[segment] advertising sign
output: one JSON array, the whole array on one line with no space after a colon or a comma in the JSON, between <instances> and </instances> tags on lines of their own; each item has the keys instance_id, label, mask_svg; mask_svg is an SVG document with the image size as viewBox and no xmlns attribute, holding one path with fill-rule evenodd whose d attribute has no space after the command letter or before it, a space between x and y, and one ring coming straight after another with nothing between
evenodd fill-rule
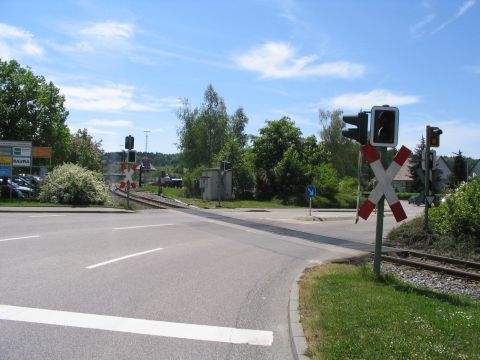
<instances>
[{"instance_id":1,"label":"advertising sign","mask_svg":"<svg viewBox=\"0 0 480 360\"><path fill-rule=\"evenodd\" d=\"M30 167L31 165L31 158L29 157L14 157L13 160L13 166L16 167Z\"/></svg>"},{"instance_id":2,"label":"advertising sign","mask_svg":"<svg viewBox=\"0 0 480 360\"><path fill-rule=\"evenodd\" d=\"M12 147L6 146L0 146L0 156L7 156L11 157L12 155Z\"/></svg>"},{"instance_id":3,"label":"advertising sign","mask_svg":"<svg viewBox=\"0 0 480 360\"><path fill-rule=\"evenodd\" d=\"M18 157L30 157L31 155L32 148L30 147L15 147L14 145L13 150L13 156Z\"/></svg>"},{"instance_id":4,"label":"advertising sign","mask_svg":"<svg viewBox=\"0 0 480 360\"><path fill-rule=\"evenodd\" d=\"M32 150L32 156L35 157L43 157L47 158L51 157L51 147L33 147Z\"/></svg>"},{"instance_id":5,"label":"advertising sign","mask_svg":"<svg viewBox=\"0 0 480 360\"><path fill-rule=\"evenodd\" d=\"M12 168L13 167L9 166L0 165L0 177L11 177L12 175Z\"/></svg>"},{"instance_id":6,"label":"advertising sign","mask_svg":"<svg viewBox=\"0 0 480 360\"><path fill-rule=\"evenodd\" d=\"M12 157L10 156L0 156L0 165L3 166L12 166Z\"/></svg>"}]
</instances>

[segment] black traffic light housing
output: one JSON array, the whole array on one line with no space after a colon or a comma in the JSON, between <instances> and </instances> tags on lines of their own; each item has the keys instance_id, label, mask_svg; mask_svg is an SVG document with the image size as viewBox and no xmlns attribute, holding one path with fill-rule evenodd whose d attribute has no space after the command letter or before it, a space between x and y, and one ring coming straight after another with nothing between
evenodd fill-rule
<instances>
[{"instance_id":1,"label":"black traffic light housing","mask_svg":"<svg viewBox=\"0 0 480 360\"><path fill-rule=\"evenodd\" d=\"M133 138L130 134L129 136L125 137L125 149L130 150L132 150L134 147L134 136Z\"/></svg>"},{"instance_id":2,"label":"black traffic light housing","mask_svg":"<svg viewBox=\"0 0 480 360\"><path fill-rule=\"evenodd\" d=\"M136 163L136 150L129 150L128 153L128 161L126 162L131 163Z\"/></svg>"},{"instance_id":3,"label":"black traffic light housing","mask_svg":"<svg viewBox=\"0 0 480 360\"><path fill-rule=\"evenodd\" d=\"M440 128L436 127L432 127L428 126L428 131L427 129L428 135L427 133L429 145L431 147L439 147L440 143L440 136L443 132Z\"/></svg>"},{"instance_id":4,"label":"black traffic light housing","mask_svg":"<svg viewBox=\"0 0 480 360\"><path fill-rule=\"evenodd\" d=\"M398 133L399 113L398 108L386 105L382 106L373 106L371 112L371 127L370 142L373 146L384 147L395 147L398 142Z\"/></svg>"},{"instance_id":5,"label":"black traffic light housing","mask_svg":"<svg viewBox=\"0 0 480 360\"><path fill-rule=\"evenodd\" d=\"M357 116L343 116L343 121L344 123L356 126L356 128L347 128L341 131L343 136L349 138L358 142L363 145L367 144L368 140L368 114L364 112L360 112Z\"/></svg>"},{"instance_id":6,"label":"black traffic light housing","mask_svg":"<svg viewBox=\"0 0 480 360\"><path fill-rule=\"evenodd\" d=\"M221 161L220 163L220 167L221 171L226 171L231 170L231 163L227 161Z\"/></svg>"}]
</instances>

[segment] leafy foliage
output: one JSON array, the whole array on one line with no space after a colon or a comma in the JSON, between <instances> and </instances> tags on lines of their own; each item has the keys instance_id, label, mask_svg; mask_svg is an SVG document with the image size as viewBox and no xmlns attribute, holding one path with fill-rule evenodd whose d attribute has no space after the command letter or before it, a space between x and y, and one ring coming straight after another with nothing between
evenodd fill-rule
<instances>
[{"instance_id":1,"label":"leafy foliage","mask_svg":"<svg viewBox=\"0 0 480 360\"><path fill-rule=\"evenodd\" d=\"M107 192L106 187L99 173L91 171L74 164L63 164L53 169L46 177L43 182L39 196L39 201L76 205L104 204L107 199Z\"/></svg>"},{"instance_id":2,"label":"leafy foliage","mask_svg":"<svg viewBox=\"0 0 480 360\"><path fill-rule=\"evenodd\" d=\"M101 148L101 141L98 142L93 139L91 135L88 134L87 129L79 129L76 134L72 136L72 140L70 158L70 162L78 165L84 168L94 171L102 171L102 163L103 151Z\"/></svg>"},{"instance_id":3,"label":"leafy foliage","mask_svg":"<svg viewBox=\"0 0 480 360\"><path fill-rule=\"evenodd\" d=\"M467 175L466 170L467 172L465 158L460 150L454 155L456 155L453 160L453 167L452 172L449 178L450 187L455 188L462 182L466 181L467 179Z\"/></svg>"},{"instance_id":4,"label":"leafy foliage","mask_svg":"<svg viewBox=\"0 0 480 360\"><path fill-rule=\"evenodd\" d=\"M337 172L333 165L328 163L320 164L317 171L313 179L313 183L317 189L317 194L331 199L338 193L339 189L339 177Z\"/></svg>"},{"instance_id":5,"label":"leafy foliage","mask_svg":"<svg viewBox=\"0 0 480 360\"><path fill-rule=\"evenodd\" d=\"M64 107L65 98L60 93L58 88L51 82L47 83L44 77L34 75L30 69L21 67L19 63L14 60L4 62L0 60L0 120L0 139L24 141L32 141L34 146L47 146L52 147L52 163L57 164L63 162L68 158L70 141L70 136L68 128L65 123L68 113Z\"/></svg>"},{"instance_id":6,"label":"leafy foliage","mask_svg":"<svg viewBox=\"0 0 480 360\"><path fill-rule=\"evenodd\" d=\"M344 127L344 124L341 118L343 112L341 110L327 111L320 109L319 112L320 122L322 126L320 133L322 141L325 145L326 151L330 154L333 167L334 167L340 177L349 176L356 176L357 172L357 161L359 146L357 143L345 137L343 137L341 132Z\"/></svg>"},{"instance_id":7,"label":"leafy foliage","mask_svg":"<svg viewBox=\"0 0 480 360\"><path fill-rule=\"evenodd\" d=\"M422 169L422 153L426 146L425 139L422 134L420 142L416 147L410 158L410 162L409 171L410 175L413 180L412 191L419 191L417 192L423 191L424 185L422 180L417 173L417 169Z\"/></svg>"},{"instance_id":8,"label":"leafy foliage","mask_svg":"<svg viewBox=\"0 0 480 360\"><path fill-rule=\"evenodd\" d=\"M193 169L202 165L212 167L214 161L228 139L232 137L240 144L244 146L247 138L243 131L248 120L241 107L229 118L223 98L222 99L210 84L204 94L204 101L201 107L192 110L187 100L184 100L183 107L178 110L177 115L182 122L182 126L178 130L180 155L180 159L184 167L188 169Z\"/></svg>"},{"instance_id":9,"label":"leafy foliage","mask_svg":"<svg viewBox=\"0 0 480 360\"><path fill-rule=\"evenodd\" d=\"M293 146L286 150L281 160L273 169L273 173L276 177L277 189L277 196L285 203L295 203L297 204L304 199L303 193L305 188L308 183L308 179L305 164L301 161L299 152Z\"/></svg>"},{"instance_id":10,"label":"leafy foliage","mask_svg":"<svg viewBox=\"0 0 480 360\"><path fill-rule=\"evenodd\" d=\"M469 236L475 238L480 247L480 178L475 178L469 183L463 183L456 189L450 192L445 198L446 201L438 207L431 209L431 225L434 231L443 235L450 235L454 237Z\"/></svg>"},{"instance_id":11,"label":"leafy foliage","mask_svg":"<svg viewBox=\"0 0 480 360\"><path fill-rule=\"evenodd\" d=\"M231 137L226 143L218 155L217 162L225 160L230 162L232 171L232 179L235 198L240 199L249 199L253 197L253 193L255 182L255 176L253 166L253 162L249 157L247 151L238 140L233 137Z\"/></svg>"},{"instance_id":12,"label":"leafy foliage","mask_svg":"<svg viewBox=\"0 0 480 360\"><path fill-rule=\"evenodd\" d=\"M286 151L291 148L297 152L301 151L301 133L300 129L296 127L293 121L289 117L285 117L274 121L267 121L266 126L260 129L260 135L253 139L252 151L254 155L254 163L257 174L257 197L261 199L270 199L279 193L279 185L277 176L274 169L282 160Z\"/></svg>"}]
</instances>

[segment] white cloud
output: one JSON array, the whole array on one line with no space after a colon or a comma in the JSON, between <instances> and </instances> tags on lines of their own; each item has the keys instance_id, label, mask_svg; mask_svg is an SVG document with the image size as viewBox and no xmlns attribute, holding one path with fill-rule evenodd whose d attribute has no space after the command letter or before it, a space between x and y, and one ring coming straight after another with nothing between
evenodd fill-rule
<instances>
[{"instance_id":1,"label":"white cloud","mask_svg":"<svg viewBox=\"0 0 480 360\"><path fill-rule=\"evenodd\" d=\"M404 145L413 150L419 142L422 135L425 137L426 125L437 126L443 131L440 142L440 146L437 150L437 154L450 156L452 152L456 152L460 149L465 155L475 158L480 158L480 153L478 145L478 140L480 136L480 124L459 120L440 120L416 119L414 122L410 121L402 126L402 116L400 113L399 144Z\"/></svg>"},{"instance_id":2,"label":"white cloud","mask_svg":"<svg viewBox=\"0 0 480 360\"><path fill-rule=\"evenodd\" d=\"M105 22L91 23L87 26L80 30L80 34L90 37L107 40L122 39L126 39L130 38L133 34L133 25L128 23L124 23L112 21L107 21Z\"/></svg>"},{"instance_id":3,"label":"white cloud","mask_svg":"<svg viewBox=\"0 0 480 360\"><path fill-rule=\"evenodd\" d=\"M113 128L129 128L133 127L133 125L132 121L128 120L116 120L96 119L91 119L86 123L90 126L106 127Z\"/></svg>"},{"instance_id":4,"label":"white cloud","mask_svg":"<svg viewBox=\"0 0 480 360\"><path fill-rule=\"evenodd\" d=\"M111 84L104 86L60 86L62 92L66 98L65 105L67 109L71 109L87 111L113 112L126 111L152 111L156 112L170 110L180 105L180 100L172 97L158 98L138 93L133 86L118 84Z\"/></svg>"},{"instance_id":5,"label":"white cloud","mask_svg":"<svg viewBox=\"0 0 480 360\"><path fill-rule=\"evenodd\" d=\"M467 0L459 8L454 16L444 22L439 26L431 32L432 35L442 30L449 25L455 21L466 13L475 5L476 1L477 0Z\"/></svg>"},{"instance_id":6,"label":"white cloud","mask_svg":"<svg viewBox=\"0 0 480 360\"><path fill-rule=\"evenodd\" d=\"M410 33L414 36L418 37L421 36L425 34L424 27L435 19L436 15L434 14L428 14L427 16L417 23L410 28Z\"/></svg>"},{"instance_id":7,"label":"white cloud","mask_svg":"<svg viewBox=\"0 0 480 360\"><path fill-rule=\"evenodd\" d=\"M285 78L324 77L355 78L363 76L365 69L363 65L345 61L341 61L322 63L316 63L318 56L314 55L302 56L298 56L295 49L287 43L281 42L267 42L265 44L255 47L243 55L239 56L234 60L240 68L260 73L262 78L271 78L276 79Z\"/></svg>"},{"instance_id":8,"label":"white cloud","mask_svg":"<svg viewBox=\"0 0 480 360\"><path fill-rule=\"evenodd\" d=\"M17 58L21 58L25 55L32 56L42 56L44 52L43 48L34 40L34 35L26 30L17 27L2 23L0 23L0 57L4 60Z\"/></svg>"},{"instance_id":9,"label":"white cloud","mask_svg":"<svg viewBox=\"0 0 480 360\"><path fill-rule=\"evenodd\" d=\"M348 109L361 110L369 109L373 106L378 105L385 105L396 106L413 104L420 101L418 97L411 95L402 95L394 93L388 90L380 89L376 89L366 93L348 93L331 98L327 100L328 105L332 108Z\"/></svg>"}]
</instances>

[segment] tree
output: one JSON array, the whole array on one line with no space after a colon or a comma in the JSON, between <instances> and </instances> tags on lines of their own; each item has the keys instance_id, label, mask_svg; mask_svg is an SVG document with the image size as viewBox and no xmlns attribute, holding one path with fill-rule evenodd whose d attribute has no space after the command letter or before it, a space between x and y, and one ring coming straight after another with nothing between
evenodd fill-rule
<instances>
[{"instance_id":1,"label":"tree","mask_svg":"<svg viewBox=\"0 0 480 360\"><path fill-rule=\"evenodd\" d=\"M183 125L178 129L180 155L180 159L184 167L189 169L193 169L203 165L209 167L213 166L214 160L230 136L237 140L243 147L246 143L246 136L243 132L248 119L240 107L232 116L228 116L223 98L222 99L210 84L204 94L204 101L200 108L191 109L188 100L184 100L183 105L178 111L177 114Z\"/></svg>"},{"instance_id":2,"label":"tree","mask_svg":"<svg viewBox=\"0 0 480 360\"><path fill-rule=\"evenodd\" d=\"M466 164L465 159L461 151L459 149L458 153L454 153L455 156L454 159L452 172L449 178L449 182L451 186L452 187L456 188L460 183L468 181L467 180L467 175Z\"/></svg>"},{"instance_id":3,"label":"tree","mask_svg":"<svg viewBox=\"0 0 480 360\"><path fill-rule=\"evenodd\" d=\"M243 147L247 145L248 135L244 131L245 127L248 122L248 117L246 116L242 107L239 107L235 112L229 119L228 130L230 136Z\"/></svg>"},{"instance_id":4,"label":"tree","mask_svg":"<svg viewBox=\"0 0 480 360\"><path fill-rule=\"evenodd\" d=\"M341 132L344 127L344 124L341 118L343 112L341 110L327 111L320 109L319 114L320 122L322 126L320 133L321 138L326 150L331 156L332 164L340 177L351 176L357 176L357 162L359 147L359 145L353 141L343 136Z\"/></svg>"},{"instance_id":5,"label":"tree","mask_svg":"<svg viewBox=\"0 0 480 360\"><path fill-rule=\"evenodd\" d=\"M65 98L60 93L59 89L51 82L47 83L43 76L35 76L30 69L21 67L19 63L14 60L4 62L0 60L0 140L32 141L34 146L45 146L52 147L52 164L58 164L66 160L69 154L70 134L68 128L65 123L68 113L64 107Z\"/></svg>"},{"instance_id":6,"label":"tree","mask_svg":"<svg viewBox=\"0 0 480 360\"><path fill-rule=\"evenodd\" d=\"M303 194L305 188L309 181L305 165L302 161L299 152L292 146L286 150L281 160L273 169L273 171L276 177L277 189L277 196L285 203L299 203L304 198Z\"/></svg>"},{"instance_id":7,"label":"tree","mask_svg":"<svg viewBox=\"0 0 480 360\"><path fill-rule=\"evenodd\" d=\"M286 151L291 147L300 153L302 141L300 129L296 127L293 121L287 117L282 117L281 119L273 121L267 121L266 126L259 130L260 135L254 138L252 148L254 156L254 162L256 170L257 184L257 197L262 198L271 198L278 193L278 184L276 175L274 169L283 158Z\"/></svg>"},{"instance_id":8,"label":"tree","mask_svg":"<svg viewBox=\"0 0 480 360\"><path fill-rule=\"evenodd\" d=\"M417 169L422 169L422 152L425 150L426 146L425 138L422 136L420 142L416 147L410 159L409 171L410 175L413 180L412 191L421 192L424 188L424 179L422 180L417 172Z\"/></svg>"},{"instance_id":9,"label":"tree","mask_svg":"<svg viewBox=\"0 0 480 360\"><path fill-rule=\"evenodd\" d=\"M246 199L252 197L255 183L255 175L253 166L253 162L249 158L247 152L248 150L241 145L237 140L232 137L229 139L220 152L217 158L217 162L224 161L222 160L229 161L231 165L233 186L235 197L239 199Z\"/></svg>"},{"instance_id":10,"label":"tree","mask_svg":"<svg viewBox=\"0 0 480 360\"><path fill-rule=\"evenodd\" d=\"M76 134L72 136L71 147L70 160L73 164L77 164L82 167L90 170L100 172L102 169L102 163L103 151L101 147L101 141L97 142L88 134L87 129L79 129Z\"/></svg>"}]
</instances>

